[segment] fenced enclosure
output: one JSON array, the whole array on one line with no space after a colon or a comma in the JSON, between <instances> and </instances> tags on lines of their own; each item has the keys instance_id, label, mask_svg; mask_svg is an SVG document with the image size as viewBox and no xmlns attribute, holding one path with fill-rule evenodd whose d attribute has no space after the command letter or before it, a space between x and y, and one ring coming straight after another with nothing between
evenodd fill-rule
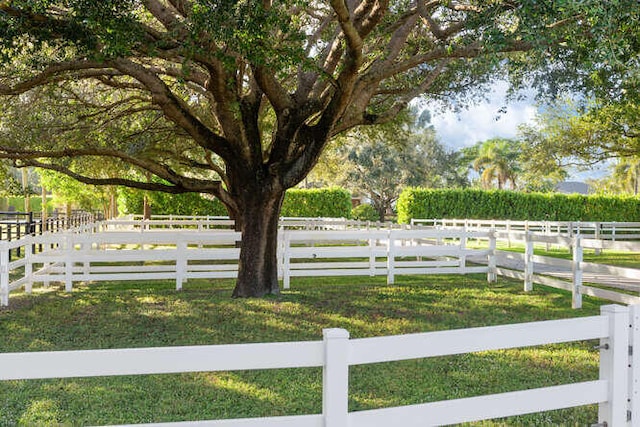
<instances>
[{"instance_id":1,"label":"fenced enclosure","mask_svg":"<svg viewBox=\"0 0 640 427\"><path fill-rule=\"evenodd\" d=\"M603 240L584 238L580 235L569 237L558 235L553 236L526 231L495 232L496 239L522 243L525 247L524 254L510 251L498 250L495 253L497 275L524 280L524 291L531 291L536 283L572 292L572 307L581 308L583 294L625 304L639 304L640 300L638 296L584 284L585 281L597 281L610 287L639 292L640 288L640 273L638 269L584 262L583 257L584 249L601 249L605 246L622 250L639 249L637 242L607 242ZM572 260L567 260L549 256L534 255L534 244L553 245L568 249L572 254Z\"/></svg>"},{"instance_id":2,"label":"fenced enclosure","mask_svg":"<svg viewBox=\"0 0 640 427\"><path fill-rule=\"evenodd\" d=\"M573 237L580 235L585 238L607 241L640 241L640 222L598 222L592 221L588 222L582 221L532 221L498 220L456 219L411 219L411 226L435 228L461 228L471 230L485 230L490 229L507 232L516 231L530 231L541 234L568 237Z\"/></svg>"},{"instance_id":3,"label":"fenced enclosure","mask_svg":"<svg viewBox=\"0 0 640 427\"><path fill-rule=\"evenodd\" d=\"M40 235L47 231L52 232L58 232L83 226L89 224L93 224L102 219L101 215L82 211L75 211L68 215L61 213L54 214L43 219L40 213L28 212L7 211L5 212L0 212L0 241L9 241L19 240L26 236L33 235ZM19 245L16 249L18 257L21 254Z\"/></svg>"},{"instance_id":4,"label":"fenced enclosure","mask_svg":"<svg viewBox=\"0 0 640 427\"><path fill-rule=\"evenodd\" d=\"M468 223L463 227L421 227L412 229L397 225L387 228L382 223L361 223L339 219L283 218L278 243L279 276L286 290L294 277L349 276L386 276L390 285L398 274L455 274L486 273L489 281L494 281L497 275L523 280L525 291L530 291L535 283L567 290L573 293L573 308L580 308L583 294L626 304L640 303L639 296L584 284L585 275L606 275L615 279L611 287L625 287L622 282L631 282L625 290L640 291L640 276L637 269L617 267L583 262L583 248L616 248L624 250L640 250L639 242L630 240L618 241L589 238L596 234L568 236L562 233L551 235L547 232L483 229L480 223ZM0 305L8 305L9 292L23 287L28 294L34 283L62 282L70 292L74 282L114 280L176 280L176 290L191 278L232 278L237 276L240 233L233 231L233 222L225 217L166 217L150 220L132 218L89 223L66 232L29 236L18 241L0 242ZM562 246L573 252L572 260L533 255L534 244ZM519 242L525 245L525 254L496 250L497 241Z\"/></svg>"},{"instance_id":5,"label":"fenced enclosure","mask_svg":"<svg viewBox=\"0 0 640 427\"><path fill-rule=\"evenodd\" d=\"M322 413L280 417L207 421L207 425L217 426L378 427L393 425L412 426L452 424L594 404L598 404L598 422L612 427L640 425L640 393L638 380L640 352L632 350L640 337L640 307L604 306L598 316L507 325L368 338L351 339L345 329L326 329L323 341L312 341L176 347L13 353L0 354L0 380L17 380L126 375L142 375L189 372L319 367L323 368ZM351 366L569 342L599 339L600 366L598 378L590 381L458 399L351 412L348 408L349 390L349 370Z\"/></svg>"},{"instance_id":6,"label":"fenced enclosure","mask_svg":"<svg viewBox=\"0 0 640 427\"><path fill-rule=\"evenodd\" d=\"M63 282L67 291L72 291L74 281L175 280L178 291L188 279L219 278L232 278L237 277L240 233L229 230L202 232L195 230L148 231L144 228L134 232L114 231L97 231L99 227L86 228L86 232L68 233L51 233L41 236L30 236L18 242L0 242L0 266L2 270L0 285L1 305L8 305L9 292L23 286L30 293L34 283ZM370 230L324 231L282 230L278 247L279 273L285 289L289 288L291 277L348 276L386 276L389 284L393 283L396 275L407 274L454 274L487 273L489 280L495 280L492 236L491 232L470 232L459 230ZM465 245L468 238L488 240L490 249L472 249ZM18 245L22 245L25 256L16 260L11 259L10 253ZM487 265L473 265L467 260L471 257L483 257ZM36 253L32 250L35 245L45 247L43 251Z\"/></svg>"}]
</instances>

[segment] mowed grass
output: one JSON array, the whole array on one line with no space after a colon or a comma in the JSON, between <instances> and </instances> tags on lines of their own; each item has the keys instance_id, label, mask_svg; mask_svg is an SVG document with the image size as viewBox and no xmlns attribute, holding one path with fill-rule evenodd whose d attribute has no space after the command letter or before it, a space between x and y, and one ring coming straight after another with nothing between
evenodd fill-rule
<instances>
[{"instance_id":1,"label":"mowed grass","mask_svg":"<svg viewBox=\"0 0 640 427\"><path fill-rule=\"evenodd\" d=\"M354 338L421 332L595 315L604 301L584 297L584 309L572 311L570 294L538 285L533 292L523 293L521 282L500 278L498 283L487 284L484 275L396 277L396 285L386 286L384 278L331 278L295 279L291 289L274 298L237 300L230 299L232 281L191 281L178 293L171 282L107 283L79 286L69 295L58 289L32 295L12 294L9 308L0 311L0 352L13 352L241 343L256 342L321 340L323 328L345 327ZM321 413L322 373L320 368L298 369L0 382L0 425L89 425L180 421ZM591 380L598 378L598 354L593 341L350 367L350 411L403 405ZM483 422L476 425L588 425L597 421L597 407L590 406Z\"/></svg>"},{"instance_id":2,"label":"mowed grass","mask_svg":"<svg viewBox=\"0 0 640 427\"><path fill-rule=\"evenodd\" d=\"M583 261L593 263L640 269L640 252L622 251L607 249L601 250L599 254L593 249L583 249ZM546 245L537 243L534 247L534 253L537 255L548 256L570 260L573 259L572 249L551 245L547 251ZM525 249L524 245L517 243L513 243L509 245L505 242L498 242L497 249L510 251L524 253Z\"/></svg>"}]
</instances>

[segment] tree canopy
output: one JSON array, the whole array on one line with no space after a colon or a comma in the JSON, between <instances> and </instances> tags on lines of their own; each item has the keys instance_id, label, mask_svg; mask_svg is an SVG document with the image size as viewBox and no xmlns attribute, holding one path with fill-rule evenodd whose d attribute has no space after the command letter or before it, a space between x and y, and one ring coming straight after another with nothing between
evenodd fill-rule
<instances>
[{"instance_id":1,"label":"tree canopy","mask_svg":"<svg viewBox=\"0 0 640 427\"><path fill-rule=\"evenodd\" d=\"M276 256L277 219L285 190L302 181L333 137L355 126L388 122L416 96L447 103L456 97L482 96L482 85L506 75L516 84L533 84L551 93L562 87L583 88L591 85L613 93L623 89L618 82L628 80L629 61L637 61L637 2L629 0L614 2L586 1L582 2L374 0L285 1L125 0L0 0L0 95L4 95L0 129L0 158L11 158L17 166L33 166L60 171L84 183L118 185L175 193L196 192L213 194L224 203L243 233L236 297L278 292ZM128 173L106 175L90 166L107 157Z\"/></svg>"},{"instance_id":2,"label":"tree canopy","mask_svg":"<svg viewBox=\"0 0 640 427\"><path fill-rule=\"evenodd\" d=\"M431 128L424 128L408 125L377 128L366 128L350 133L346 142L339 149L342 167L345 172L345 178L339 183L369 198L378 213L380 221L384 221L386 215L393 207L403 187L418 186L436 188L444 187L448 184L455 185L465 178L456 176L455 166L451 159L455 154L446 151L436 138L435 131Z\"/></svg>"}]
</instances>

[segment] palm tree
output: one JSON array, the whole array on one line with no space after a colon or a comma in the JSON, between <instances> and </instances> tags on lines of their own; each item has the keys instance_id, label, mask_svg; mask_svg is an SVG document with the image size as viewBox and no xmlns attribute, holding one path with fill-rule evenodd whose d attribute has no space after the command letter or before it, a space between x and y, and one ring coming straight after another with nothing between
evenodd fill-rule
<instances>
[{"instance_id":1,"label":"palm tree","mask_svg":"<svg viewBox=\"0 0 640 427\"><path fill-rule=\"evenodd\" d=\"M519 149L519 143L513 140L501 138L493 138L480 143L477 157L473 161L473 169L481 174L481 181L484 188L492 188L494 181L497 182L497 189L503 189L510 181L512 190L517 188L516 180L517 175L520 171L520 167L518 163Z\"/></svg>"},{"instance_id":2,"label":"palm tree","mask_svg":"<svg viewBox=\"0 0 640 427\"><path fill-rule=\"evenodd\" d=\"M634 156L636 157L625 157L620 159L614 169L614 178L619 183L621 191L633 193L635 195L639 195L640 185L640 157Z\"/></svg>"}]
</instances>

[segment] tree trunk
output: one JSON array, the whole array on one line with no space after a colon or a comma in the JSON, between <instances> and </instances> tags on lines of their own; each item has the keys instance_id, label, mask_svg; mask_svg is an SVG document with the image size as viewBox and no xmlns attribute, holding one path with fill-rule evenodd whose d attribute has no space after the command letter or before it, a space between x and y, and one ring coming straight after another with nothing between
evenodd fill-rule
<instances>
[{"instance_id":1,"label":"tree trunk","mask_svg":"<svg viewBox=\"0 0 640 427\"><path fill-rule=\"evenodd\" d=\"M240 251L238 279L232 297L261 297L267 294L279 294L277 253L278 233L278 224L284 193L284 191L268 192L263 189L256 191L245 191L246 196L243 204L243 208L239 215L241 222L242 239Z\"/></svg>"},{"instance_id":2,"label":"tree trunk","mask_svg":"<svg viewBox=\"0 0 640 427\"><path fill-rule=\"evenodd\" d=\"M143 219L148 221L151 217L151 207L147 196L146 194L143 198Z\"/></svg>"}]
</instances>

